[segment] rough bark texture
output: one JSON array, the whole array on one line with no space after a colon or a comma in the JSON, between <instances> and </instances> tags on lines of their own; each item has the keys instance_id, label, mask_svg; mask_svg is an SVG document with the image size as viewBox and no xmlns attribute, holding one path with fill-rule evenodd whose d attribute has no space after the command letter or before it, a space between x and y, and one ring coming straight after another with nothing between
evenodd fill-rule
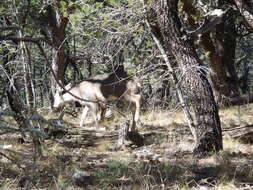
<instances>
[{"instance_id":1,"label":"rough bark texture","mask_svg":"<svg viewBox=\"0 0 253 190\"><path fill-rule=\"evenodd\" d=\"M236 42L234 25L232 17L229 20L229 26L224 21L220 24L216 26L216 32L214 36L216 40L214 41L209 32L203 34L200 38L200 44L203 49L207 54L207 58L209 62L209 65L212 71L211 74L211 78L215 94L216 102L222 105L230 105L230 98L234 97L239 95L238 89L237 76L235 70L234 63ZM194 17L198 16L197 10L194 6L191 1L183 1L183 9L187 16L187 23L191 28L195 30L199 27L195 21Z\"/></svg>"},{"instance_id":2,"label":"rough bark texture","mask_svg":"<svg viewBox=\"0 0 253 190\"><path fill-rule=\"evenodd\" d=\"M244 18L251 30L252 32L253 30L253 4L252 0L250 3L250 1L242 0L234 0L234 2L236 5L239 11Z\"/></svg>"},{"instance_id":3,"label":"rough bark texture","mask_svg":"<svg viewBox=\"0 0 253 190\"><path fill-rule=\"evenodd\" d=\"M27 125L27 121L23 115L22 114L23 110L24 112L24 107L21 103L19 99L17 94L15 93L13 89L12 89L8 91L6 91L9 104L11 109L15 114L13 117L15 121L16 121L19 126L20 129L23 130L25 129Z\"/></svg>"},{"instance_id":4,"label":"rough bark texture","mask_svg":"<svg viewBox=\"0 0 253 190\"><path fill-rule=\"evenodd\" d=\"M220 124L220 120L218 114L218 110L214 98L211 87L206 77L205 73L201 68L200 62L190 40L185 39L182 31L181 24L178 17L177 6L178 1L172 0L160 0L158 1L153 1L152 9L156 18L156 25L161 32L164 46L167 51L171 51L176 60L179 65L183 77L182 78L181 84L188 102L191 106L195 116L197 141L194 151L196 155L204 155L213 151L218 151L222 149L222 137Z\"/></svg>"},{"instance_id":5,"label":"rough bark texture","mask_svg":"<svg viewBox=\"0 0 253 190\"><path fill-rule=\"evenodd\" d=\"M14 113L13 117L14 119L17 123L21 131L22 135L24 139L22 140L26 140L26 138L25 133L26 129L31 129L33 128L30 123L31 122L28 118L27 115L31 115L24 105L22 103L14 87L10 87L12 88L6 91L9 104L11 109ZM33 143L35 149L35 153L39 155L37 156L42 156L42 148L39 136L31 132L31 135Z\"/></svg>"},{"instance_id":6,"label":"rough bark texture","mask_svg":"<svg viewBox=\"0 0 253 190\"><path fill-rule=\"evenodd\" d=\"M218 56L220 60L220 64L218 64L218 68L215 64L215 62L211 62L210 65L211 69L215 72L212 74L212 78L216 78L218 80L213 80L214 86L217 92L217 99L220 103L224 103L224 105L229 105L229 99L234 97L239 96L238 83L238 78L235 69L235 60L236 38L236 34L234 22L234 20L231 16L229 24L225 22L225 19L221 24L217 25L214 40L215 48ZM216 73L221 73L221 78L219 75L215 76Z\"/></svg>"}]
</instances>

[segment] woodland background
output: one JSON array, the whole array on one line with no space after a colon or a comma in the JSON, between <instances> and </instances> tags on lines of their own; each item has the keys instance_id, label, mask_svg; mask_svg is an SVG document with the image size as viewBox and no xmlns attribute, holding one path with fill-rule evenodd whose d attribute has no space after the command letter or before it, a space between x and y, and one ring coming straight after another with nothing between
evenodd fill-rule
<instances>
[{"instance_id":1,"label":"woodland background","mask_svg":"<svg viewBox=\"0 0 253 190\"><path fill-rule=\"evenodd\" d=\"M175 188L173 189L209 187L214 188L252 188L253 171L252 166L252 144L241 144L237 138L252 133L252 118L253 56L253 2L249 0L203 0L199 1L189 0L172 1L110 0L73 0L69 1L59 0L7 0L0 3L0 113L1 147L0 151L1 161L1 186L6 189L22 187L28 189L34 188L65 189L85 188L118 189L123 188L150 189ZM115 113L114 120L107 123L112 135L105 133L103 139L80 129L73 129L69 135L71 140L66 144L67 137L45 140L40 136L42 131L53 126L66 135L65 127L77 125L75 117L65 115L63 123L57 119L58 115L50 112L54 94L57 88L56 80L64 84L75 83L100 73L112 72L122 64L129 75L138 77L142 84L141 92L144 98L142 109L143 135L148 141L142 152L152 152L151 156L146 153L138 153L138 149L124 153L129 156L123 163L119 161L121 153L117 152L115 157L108 147L116 140L117 130L123 121L115 119L121 116ZM184 71L184 65L191 61L191 57L197 60L196 68L204 73L212 88L210 93L214 95L215 102L210 104L219 107L222 131L232 131L228 138L223 136L223 150L220 154L212 151L204 161L195 158L185 146L193 147L193 142L187 119L181 112L182 104L178 91L182 87L182 97L189 106L195 106L196 100L191 102L189 86L184 87L184 80L187 75ZM173 40L181 41L194 52L192 55L181 50L177 56ZM28 131L31 142L25 144L20 136ZM79 172L85 172L82 184L74 176ZM172 16L178 26L166 24ZM73 134L79 134L79 140L72 141ZM171 15L165 22L163 14ZM137 157L137 161L131 161L133 154ZM174 4L177 11L171 11ZM162 159L153 158L158 154ZM171 27L173 36L167 29ZM181 160L172 160L179 156ZM175 150L169 149L174 144ZM225 171L228 166L232 170ZM178 20L172 15L177 14ZM43 153L44 160L40 158ZM69 107L74 110L74 105ZM69 167L64 167L67 162ZM238 128L244 128L241 132ZM162 44L163 48L158 47ZM195 165L198 169L194 170Z\"/></svg>"}]
</instances>

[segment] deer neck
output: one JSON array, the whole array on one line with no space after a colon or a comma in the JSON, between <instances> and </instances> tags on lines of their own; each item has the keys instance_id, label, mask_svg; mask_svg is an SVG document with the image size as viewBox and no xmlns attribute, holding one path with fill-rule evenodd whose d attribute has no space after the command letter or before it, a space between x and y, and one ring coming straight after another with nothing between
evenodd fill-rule
<instances>
[{"instance_id":1,"label":"deer neck","mask_svg":"<svg viewBox=\"0 0 253 190\"><path fill-rule=\"evenodd\" d=\"M74 101L78 101L78 99L73 96L69 93L64 93L66 94L63 94L62 98L65 103L73 102Z\"/></svg>"}]
</instances>

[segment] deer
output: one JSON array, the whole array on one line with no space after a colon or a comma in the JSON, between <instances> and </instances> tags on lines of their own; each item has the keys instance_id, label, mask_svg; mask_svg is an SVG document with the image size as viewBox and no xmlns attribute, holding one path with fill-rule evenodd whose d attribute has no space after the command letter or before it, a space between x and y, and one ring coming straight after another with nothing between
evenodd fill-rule
<instances>
[{"instance_id":1,"label":"deer","mask_svg":"<svg viewBox=\"0 0 253 190\"><path fill-rule=\"evenodd\" d=\"M90 78L82 81L74 86L65 85L65 90L58 90L54 97L54 101L53 108L56 110L62 107L66 104L72 102L79 102L84 108L81 116L80 127L82 127L87 116L88 111L91 111L92 116L94 120L96 127L98 127L98 122L104 120L108 102L118 100L122 100L130 104L130 108L132 115L131 130L134 131L137 123L139 122L140 114L140 109L142 98L138 91L141 87L140 82L135 78L129 78L127 74L124 70L118 70L118 71L111 73L100 74ZM98 118L98 113L101 109L100 118Z\"/></svg>"}]
</instances>

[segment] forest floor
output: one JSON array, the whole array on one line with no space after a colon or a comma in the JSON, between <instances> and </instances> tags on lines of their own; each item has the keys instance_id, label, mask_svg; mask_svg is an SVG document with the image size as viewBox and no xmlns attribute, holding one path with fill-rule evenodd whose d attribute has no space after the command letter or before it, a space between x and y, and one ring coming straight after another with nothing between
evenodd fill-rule
<instances>
[{"instance_id":1,"label":"forest floor","mask_svg":"<svg viewBox=\"0 0 253 190\"><path fill-rule=\"evenodd\" d=\"M141 147L127 147L116 151L113 148L118 138L118 131L125 118L115 113L113 118L100 125L107 130L98 130L94 129L92 121L88 120L85 128L79 128L79 119L66 115L63 120L71 128L59 135L53 136L49 139L44 140L42 147L43 156L39 158L34 152L33 142L20 142L20 135L13 133L0 135L0 189L60 189L64 190L95 189L104 189L109 190L118 189L135 190L190 189L219 189L223 190L238 189L253 189L253 134L249 137L232 138L233 134L229 131L237 131L248 125L253 125L253 104L220 110L220 115L223 132L223 144L224 150L204 158L195 158L192 153L194 142L183 113L178 111L162 110L147 111L140 116L143 126L139 131L145 139L145 145ZM39 112L47 119L57 118L57 115L44 110ZM0 124L5 120L15 125L11 118L0 119Z\"/></svg>"}]
</instances>

